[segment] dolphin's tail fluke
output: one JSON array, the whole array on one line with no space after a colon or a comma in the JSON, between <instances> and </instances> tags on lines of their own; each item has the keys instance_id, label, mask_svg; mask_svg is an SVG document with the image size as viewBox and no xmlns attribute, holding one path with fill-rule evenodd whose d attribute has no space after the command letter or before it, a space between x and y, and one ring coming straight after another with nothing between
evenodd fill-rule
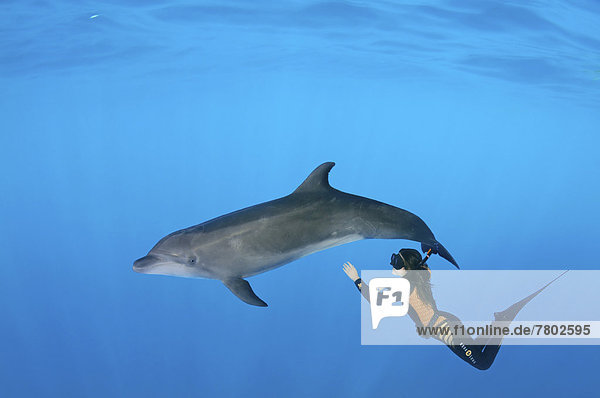
<instances>
[{"instance_id":1,"label":"dolphin's tail fluke","mask_svg":"<svg viewBox=\"0 0 600 398\"><path fill-rule=\"evenodd\" d=\"M435 243L431 244L421 243L421 248L424 253L431 250L433 254L437 254L451 263L458 269L460 269L457 263L452 256L444 246L440 242L435 241Z\"/></svg>"}]
</instances>

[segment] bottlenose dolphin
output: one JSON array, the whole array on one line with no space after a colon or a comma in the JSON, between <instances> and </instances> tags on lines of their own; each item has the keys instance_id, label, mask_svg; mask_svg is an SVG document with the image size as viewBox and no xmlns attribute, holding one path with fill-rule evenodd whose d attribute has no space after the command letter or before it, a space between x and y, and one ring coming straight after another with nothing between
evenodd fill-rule
<instances>
[{"instance_id":1,"label":"bottlenose dolphin","mask_svg":"<svg viewBox=\"0 0 600 398\"><path fill-rule=\"evenodd\" d=\"M244 278L268 271L315 252L362 239L405 239L421 242L423 252L430 249L458 267L451 255L435 238L432 232L419 217L405 210L374 200L342 192L331 187L328 180L328 173L336 163L328 162L317 167L293 193L284 197L236 211L170 234L160 240L147 255L133 262L133 270L140 273L169 275L187 277L200 277L220 280L241 300L254 306L268 306L253 291L250 285Z\"/></svg>"}]
</instances>

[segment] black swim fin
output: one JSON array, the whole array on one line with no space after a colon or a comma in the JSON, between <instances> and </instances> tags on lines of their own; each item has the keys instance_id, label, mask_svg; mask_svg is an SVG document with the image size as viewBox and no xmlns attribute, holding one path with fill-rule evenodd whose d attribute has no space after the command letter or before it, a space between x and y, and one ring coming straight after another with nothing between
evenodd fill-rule
<instances>
[{"instance_id":1,"label":"black swim fin","mask_svg":"<svg viewBox=\"0 0 600 398\"><path fill-rule=\"evenodd\" d=\"M494 313L495 319L497 321L503 321L512 322L521 309L535 297L543 291L547 287L555 281L564 275L569 270L567 270L535 292L531 294L523 299L512 305L503 311Z\"/></svg>"}]
</instances>

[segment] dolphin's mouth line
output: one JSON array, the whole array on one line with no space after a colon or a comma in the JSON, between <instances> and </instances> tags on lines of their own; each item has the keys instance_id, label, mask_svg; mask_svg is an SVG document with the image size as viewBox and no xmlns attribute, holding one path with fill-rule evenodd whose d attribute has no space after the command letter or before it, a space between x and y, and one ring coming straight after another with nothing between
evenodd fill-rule
<instances>
[{"instance_id":1,"label":"dolphin's mouth line","mask_svg":"<svg viewBox=\"0 0 600 398\"><path fill-rule=\"evenodd\" d=\"M170 266L175 265L179 266L184 265L188 261L184 255L174 253L164 250L153 250L143 257L142 257L135 261L132 268L134 272L145 274L151 274L155 273L162 274L161 269L166 266Z\"/></svg>"},{"instance_id":2,"label":"dolphin's mouth line","mask_svg":"<svg viewBox=\"0 0 600 398\"><path fill-rule=\"evenodd\" d=\"M133 264L133 269L137 271L140 270L150 269L155 267L170 263L169 261L157 261L150 264L144 265L137 264L137 262Z\"/></svg>"},{"instance_id":3,"label":"dolphin's mouth line","mask_svg":"<svg viewBox=\"0 0 600 398\"><path fill-rule=\"evenodd\" d=\"M161 255L157 255L153 253L140 258L134 262L133 266L133 270L140 273L146 273L151 270L156 268L161 265L174 262L168 259L168 256Z\"/></svg>"}]
</instances>

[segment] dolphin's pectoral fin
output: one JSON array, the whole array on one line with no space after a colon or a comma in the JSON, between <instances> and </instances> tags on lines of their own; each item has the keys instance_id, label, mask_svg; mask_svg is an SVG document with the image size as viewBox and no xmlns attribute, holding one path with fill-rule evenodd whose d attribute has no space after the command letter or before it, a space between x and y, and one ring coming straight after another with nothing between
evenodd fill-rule
<instances>
[{"instance_id":1,"label":"dolphin's pectoral fin","mask_svg":"<svg viewBox=\"0 0 600 398\"><path fill-rule=\"evenodd\" d=\"M252 289L249 283L245 280L241 278L230 278L223 280L224 285L233 293L239 298L243 301L251 305L265 307L269 306L255 294Z\"/></svg>"}]
</instances>

